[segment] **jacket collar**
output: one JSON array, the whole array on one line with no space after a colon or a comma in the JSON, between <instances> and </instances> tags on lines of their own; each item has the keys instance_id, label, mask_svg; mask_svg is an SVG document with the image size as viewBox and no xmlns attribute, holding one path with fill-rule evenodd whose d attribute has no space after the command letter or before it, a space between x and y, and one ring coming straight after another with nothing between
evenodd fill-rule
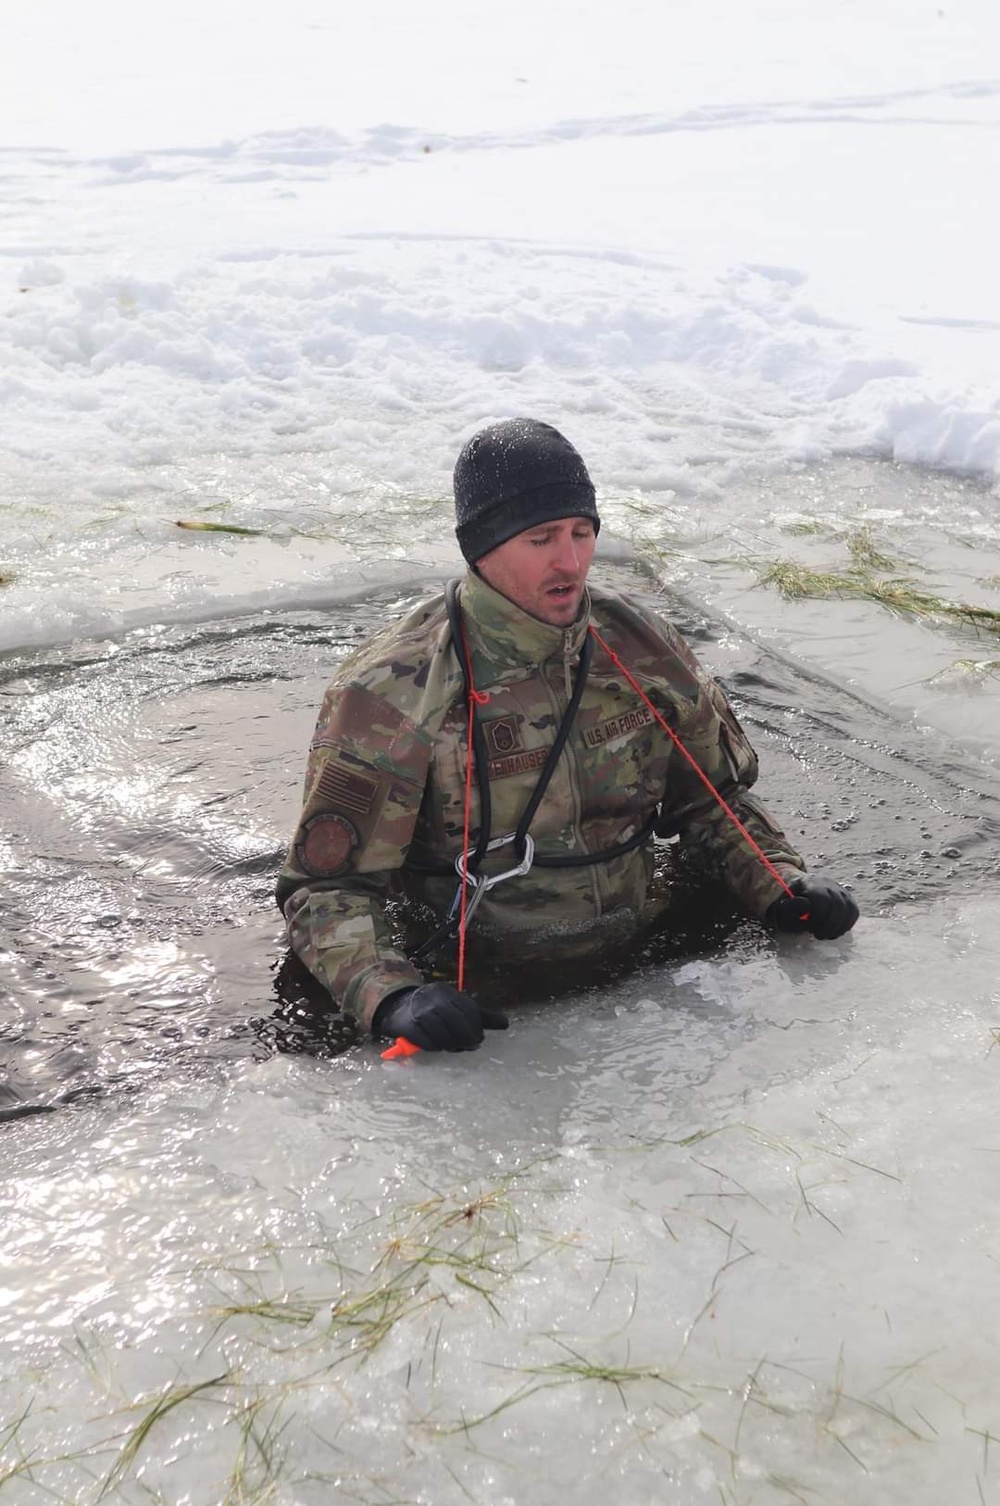
<instances>
[{"instance_id":1,"label":"jacket collar","mask_svg":"<svg viewBox=\"0 0 1000 1506\"><path fill-rule=\"evenodd\" d=\"M470 649L479 651L499 670L541 664L554 657L561 659L577 657L587 632L591 609L590 593L585 589L580 613L575 622L565 629L539 621L488 585L479 575L469 570L462 584L459 598Z\"/></svg>"}]
</instances>

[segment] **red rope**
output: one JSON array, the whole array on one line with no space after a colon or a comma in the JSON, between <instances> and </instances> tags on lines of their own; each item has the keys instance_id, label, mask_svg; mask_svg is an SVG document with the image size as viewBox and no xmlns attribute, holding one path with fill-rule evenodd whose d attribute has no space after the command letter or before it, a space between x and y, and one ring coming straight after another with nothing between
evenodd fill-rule
<instances>
[{"instance_id":1,"label":"red rope","mask_svg":"<svg viewBox=\"0 0 1000 1506\"><path fill-rule=\"evenodd\" d=\"M650 711L658 723L739 832L762 864L789 897L796 898L788 884L719 791L715 787L645 692L615 653L591 624L588 631ZM490 695L477 691L472 678L472 665L463 625L463 643L469 678L469 704L463 826L463 865L467 873L470 848L471 803L474 761L474 706L488 704ZM467 900L468 885L463 879L460 906L459 940L457 974L457 988L464 989ZM416 1054L420 1049L400 1036L393 1047L382 1053L384 1058Z\"/></svg>"},{"instance_id":2,"label":"red rope","mask_svg":"<svg viewBox=\"0 0 1000 1506\"><path fill-rule=\"evenodd\" d=\"M467 750L464 801L463 832L463 869L467 874L470 849L470 825L472 782L474 763L474 706L488 704L490 695L476 690L472 675L472 663L463 622L462 627L463 646L469 681L469 711L467 729ZM468 885L463 874L460 905L459 940L457 968L457 987L460 991L464 989L465 956L467 921L467 897ZM400 1035L391 1047L381 1053L383 1059L390 1060L419 1054L422 1049Z\"/></svg>"},{"instance_id":3,"label":"red rope","mask_svg":"<svg viewBox=\"0 0 1000 1506\"><path fill-rule=\"evenodd\" d=\"M786 895L792 898L796 897L788 884L739 818L715 787L645 692L615 653L591 624L588 631L652 713L659 724L746 841L764 867L778 883Z\"/></svg>"},{"instance_id":4,"label":"red rope","mask_svg":"<svg viewBox=\"0 0 1000 1506\"><path fill-rule=\"evenodd\" d=\"M588 631L650 711L697 776L745 840L758 859L788 897L795 898L792 889L743 823L710 780L619 657L591 624ZM464 804L463 845L463 864L467 870L470 847L470 818L474 759L473 736L475 706L489 703L489 694L477 691L472 676L472 665L463 625L463 644L469 676L469 709ZM467 885L463 881L460 910L457 987L462 990L464 983L466 932Z\"/></svg>"}]
</instances>

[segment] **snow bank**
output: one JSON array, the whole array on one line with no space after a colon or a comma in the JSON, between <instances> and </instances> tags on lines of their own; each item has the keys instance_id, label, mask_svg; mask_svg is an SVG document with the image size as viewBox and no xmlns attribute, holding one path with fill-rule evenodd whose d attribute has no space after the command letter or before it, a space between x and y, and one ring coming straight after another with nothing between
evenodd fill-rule
<instances>
[{"instance_id":1,"label":"snow bank","mask_svg":"<svg viewBox=\"0 0 1000 1506\"><path fill-rule=\"evenodd\" d=\"M82 591L106 614L154 611L158 577L166 607L186 566L163 530L194 511L248 526L305 526L364 561L375 530L382 551L438 541L438 527L415 529L408 508L446 502L456 449L480 422L524 411L555 421L582 447L606 503L639 494L680 507L689 527L714 526L733 474L858 451L1000 478L1000 318L994 261L1000 83L979 73L1000 22L987 0L969 0L955 16L885 0L860 12L773 0L747 14L723 0L655 16L638 0L624 0L610 28L604 10L520 1L474 21L448 0L414 14L392 0L333 25L318 0L292 0L277 28L263 12L189 6L136 20L113 0L102 0L82 19L55 0L14 20L5 177L5 243L0 255L0 391L6 448L0 461L0 551L19 588L4 591L0 615ZM301 553L278 575L292 593L313 594L322 559ZM208 609L231 597L220 577L195 572ZM145 580L141 599L113 600L112 577Z\"/></svg>"}]
</instances>

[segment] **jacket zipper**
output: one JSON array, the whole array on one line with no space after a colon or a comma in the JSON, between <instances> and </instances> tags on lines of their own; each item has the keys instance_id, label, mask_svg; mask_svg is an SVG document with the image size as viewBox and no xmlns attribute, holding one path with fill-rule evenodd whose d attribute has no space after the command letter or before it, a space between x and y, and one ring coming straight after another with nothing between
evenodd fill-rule
<instances>
[{"instance_id":1,"label":"jacket zipper","mask_svg":"<svg viewBox=\"0 0 1000 1506\"><path fill-rule=\"evenodd\" d=\"M566 761L566 774L572 799L574 835L580 851L584 850L582 826L582 799L579 780L579 771L571 735L563 750L563 757ZM572 695L572 683L570 673L570 658L573 648L574 631L564 629L563 648L563 664L566 701L567 706ZM597 874L597 864L589 865L586 870L590 878L595 914L595 918L601 917L604 909L601 890ZM557 695L552 695L560 714L566 707L559 708Z\"/></svg>"}]
</instances>

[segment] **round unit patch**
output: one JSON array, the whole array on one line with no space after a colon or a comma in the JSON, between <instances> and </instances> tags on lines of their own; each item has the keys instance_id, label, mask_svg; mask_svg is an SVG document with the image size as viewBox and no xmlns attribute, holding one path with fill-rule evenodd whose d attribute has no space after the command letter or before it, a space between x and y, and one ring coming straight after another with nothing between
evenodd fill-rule
<instances>
[{"instance_id":1,"label":"round unit patch","mask_svg":"<svg viewBox=\"0 0 1000 1506\"><path fill-rule=\"evenodd\" d=\"M307 822L301 839L295 849L299 866L305 873L318 878L336 877L347 868L352 851L359 845L359 833L350 821L338 814L324 813L314 817Z\"/></svg>"}]
</instances>

